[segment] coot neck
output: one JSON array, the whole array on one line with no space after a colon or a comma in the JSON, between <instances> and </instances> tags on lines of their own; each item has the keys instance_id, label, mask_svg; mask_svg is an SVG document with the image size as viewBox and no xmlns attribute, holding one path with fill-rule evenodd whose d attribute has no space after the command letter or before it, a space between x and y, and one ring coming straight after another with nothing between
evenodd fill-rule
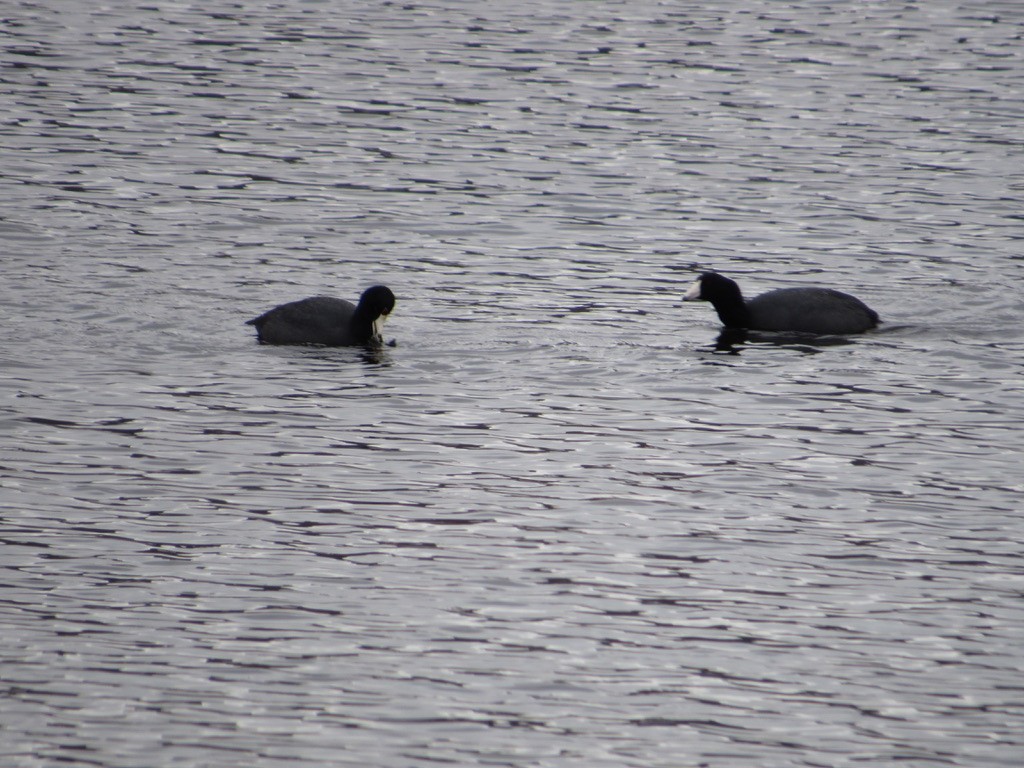
<instances>
[{"instance_id":1,"label":"coot neck","mask_svg":"<svg viewBox=\"0 0 1024 768\"><path fill-rule=\"evenodd\" d=\"M749 328L749 313L745 303L741 295L737 296L724 299L712 300L712 304L724 326L728 328Z\"/></svg>"},{"instance_id":2,"label":"coot neck","mask_svg":"<svg viewBox=\"0 0 1024 768\"><path fill-rule=\"evenodd\" d=\"M357 307L350 320L350 331L358 343L364 343L371 340L374 334L374 322L376 318L373 314L372 310L360 304Z\"/></svg>"}]
</instances>

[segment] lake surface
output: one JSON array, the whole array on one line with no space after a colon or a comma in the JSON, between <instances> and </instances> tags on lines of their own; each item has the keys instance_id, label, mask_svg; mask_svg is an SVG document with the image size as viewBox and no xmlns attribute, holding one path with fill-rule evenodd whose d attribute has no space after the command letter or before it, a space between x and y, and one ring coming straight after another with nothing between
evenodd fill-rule
<instances>
[{"instance_id":1,"label":"lake surface","mask_svg":"<svg viewBox=\"0 0 1024 768\"><path fill-rule=\"evenodd\" d=\"M0 324L0 573L0 764L22 768L49 766L608 766L1018 766L1024 754L1024 376L1024 7L1016 2L843 3L685 2L353 3L349 2L77 4L48 1L4 5L0 78ZM680 297L704 268L734 276L748 292L819 283L855 293L884 317L880 330L849 339L763 338L721 345L714 310ZM399 298L380 350L259 346L244 321L281 302L322 293L353 299L369 284L386 282Z\"/></svg>"}]
</instances>

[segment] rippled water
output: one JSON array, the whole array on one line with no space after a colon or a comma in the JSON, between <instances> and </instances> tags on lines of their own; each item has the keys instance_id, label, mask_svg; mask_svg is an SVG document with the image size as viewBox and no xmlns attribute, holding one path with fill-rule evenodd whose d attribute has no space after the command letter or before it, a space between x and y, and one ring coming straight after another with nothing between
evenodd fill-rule
<instances>
[{"instance_id":1,"label":"rippled water","mask_svg":"<svg viewBox=\"0 0 1024 768\"><path fill-rule=\"evenodd\" d=\"M7 3L2 15L0 369L2 544L0 759L4 765L689 766L1018 765L1024 750L1022 487L1024 105L1024 11L1016 2L846 3L350 3L70 4ZM698 269L730 273L749 291L821 282L855 293L884 316L882 330L851 339L764 339L717 348L718 322L710 306L679 301ZM370 283L386 282L400 298L381 351L259 347L243 321L278 303L319 292L353 298Z\"/></svg>"}]
</instances>

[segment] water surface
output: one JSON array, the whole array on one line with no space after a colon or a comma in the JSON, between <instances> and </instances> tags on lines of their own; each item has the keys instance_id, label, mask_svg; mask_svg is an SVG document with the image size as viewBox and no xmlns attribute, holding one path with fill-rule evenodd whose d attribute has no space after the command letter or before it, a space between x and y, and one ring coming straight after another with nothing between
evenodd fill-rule
<instances>
[{"instance_id":1,"label":"water surface","mask_svg":"<svg viewBox=\"0 0 1024 768\"><path fill-rule=\"evenodd\" d=\"M3 15L0 120L2 207L0 529L4 585L0 757L5 765L432 766L1014 766L1024 752L1020 441L1024 358L1021 241L1024 14L1015 3L946 1L924 4L633 3L391 4L224 3L116 6L12 3ZM850 339L764 339L723 346L712 308L680 300L698 270L729 273L751 294L786 285L827 284L856 294L884 316L881 330ZM323 292L350 298L381 281L400 299L381 350L259 347L243 322L277 303Z\"/></svg>"}]
</instances>

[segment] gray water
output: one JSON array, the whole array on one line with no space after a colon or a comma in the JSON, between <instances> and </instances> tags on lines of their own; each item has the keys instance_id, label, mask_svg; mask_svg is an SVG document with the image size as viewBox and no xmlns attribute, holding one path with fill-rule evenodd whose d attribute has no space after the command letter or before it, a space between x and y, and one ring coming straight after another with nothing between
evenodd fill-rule
<instances>
[{"instance_id":1,"label":"gray water","mask_svg":"<svg viewBox=\"0 0 1024 768\"><path fill-rule=\"evenodd\" d=\"M557 2L391 3L311 2L91 4L3 2L0 83L0 312L1 764L5 766L735 766L1017 766L1024 756L1024 585L1020 424L1024 423L1024 5L1005 2ZM884 317L880 330L849 339L771 338L716 345L720 325L709 305L679 300L697 272L712 267L737 279L749 294L786 285L825 284L857 294ZM381 350L259 347L245 321L276 304L321 292L348 298L381 281L399 297Z\"/></svg>"}]
</instances>

